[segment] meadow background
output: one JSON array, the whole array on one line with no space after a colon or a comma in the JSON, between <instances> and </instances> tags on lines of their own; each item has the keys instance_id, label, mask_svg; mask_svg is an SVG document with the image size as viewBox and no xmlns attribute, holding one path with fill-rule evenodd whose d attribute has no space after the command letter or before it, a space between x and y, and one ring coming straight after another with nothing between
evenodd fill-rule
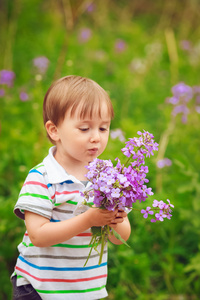
<instances>
[{"instance_id":1,"label":"meadow background","mask_svg":"<svg viewBox=\"0 0 200 300\"><path fill-rule=\"evenodd\" d=\"M107 149L101 158L113 159L117 156L121 158L120 149L124 146L121 131L126 139L136 136L138 130L146 130L154 134L156 141L160 144L158 153L147 161L149 168L149 183L155 194L146 201L170 199L175 206L172 219L154 223L144 219L140 213L134 212L129 214L132 227L132 232L129 242L130 247L109 245L109 273L108 282L109 300L127 300L131 299L144 300L171 300L200 299L200 180L199 176L200 164L200 42L200 4L198 0L154 0L129 1L125 0L84 0L1 0L0 6L0 189L0 299L4 300L11 299L11 286L9 281L18 253L16 247L21 240L25 224L14 216L13 209L23 182L30 168L39 163L47 153L50 146L42 122L42 104L44 95L52 81L62 76L73 74L89 77L96 81L109 93L115 107L115 118L112 123L111 130L119 129L119 137L110 140ZM179 102L173 97L172 87L179 85ZM135 206L141 208L147 207L147 202Z\"/></svg>"}]
</instances>

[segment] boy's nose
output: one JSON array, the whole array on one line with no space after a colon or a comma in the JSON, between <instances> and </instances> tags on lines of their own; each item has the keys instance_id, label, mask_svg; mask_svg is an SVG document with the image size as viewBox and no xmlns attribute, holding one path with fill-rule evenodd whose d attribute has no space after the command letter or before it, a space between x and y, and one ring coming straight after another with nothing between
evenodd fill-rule
<instances>
[{"instance_id":1,"label":"boy's nose","mask_svg":"<svg viewBox=\"0 0 200 300\"><path fill-rule=\"evenodd\" d=\"M92 141L90 142L99 142L100 138L99 131L96 130L92 132L90 140Z\"/></svg>"}]
</instances>

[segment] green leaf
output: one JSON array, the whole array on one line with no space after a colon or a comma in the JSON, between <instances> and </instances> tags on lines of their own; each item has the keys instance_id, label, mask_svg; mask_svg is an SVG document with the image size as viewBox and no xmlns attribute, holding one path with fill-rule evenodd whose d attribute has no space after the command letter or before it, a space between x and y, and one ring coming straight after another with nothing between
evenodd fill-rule
<instances>
[{"instance_id":1,"label":"green leaf","mask_svg":"<svg viewBox=\"0 0 200 300\"><path fill-rule=\"evenodd\" d=\"M121 235L118 233L113 229L112 228L112 232L116 238L122 242L124 244L130 248L130 247L126 242L124 239L122 239Z\"/></svg>"}]
</instances>

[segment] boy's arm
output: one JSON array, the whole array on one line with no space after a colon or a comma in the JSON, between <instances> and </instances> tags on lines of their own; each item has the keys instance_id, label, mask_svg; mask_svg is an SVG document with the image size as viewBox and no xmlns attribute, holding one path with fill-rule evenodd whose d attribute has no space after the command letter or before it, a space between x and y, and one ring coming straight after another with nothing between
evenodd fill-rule
<instances>
[{"instance_id":1,"label":"boy's arm","mask_svg":"<svg viewBox=\"0 0 200 300\"><path fill-rule=\"evenodd\" d=\"M117 215L116 216L115 220L113 220L109 226L113 228L121 237L123 240L127 241L129 237L131 232L131 228L130 223L127 216L127 213L123 211L118 211ZM110 234L109 239L112 243L117 244L122 244L122 242L116 238L113 234Z\"/></svg>"},{"instance_id":2,"label":"boy's arm","mask_svg":"<svg viewBox=\"0 0 200 300\"><path fill-rule=\"evenodd\" d=\"M60 243L64 242L77 235L83 232L93 226L103 226L107 224L111 224L112 221L115 220L117 214L117 210L111 211L95 208L90 208L85 212L79 215L67 220L58 222L50 222L50 220L42 216L29 211L25 211L25 222L29 237L31 241L35 246L40 247L48 247Z\"/></svg>"}]
</instances>

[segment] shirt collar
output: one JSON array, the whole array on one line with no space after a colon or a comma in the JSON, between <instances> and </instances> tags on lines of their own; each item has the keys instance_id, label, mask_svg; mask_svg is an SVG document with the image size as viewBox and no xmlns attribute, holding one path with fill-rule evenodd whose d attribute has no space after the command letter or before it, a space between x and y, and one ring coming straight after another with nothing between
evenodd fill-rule
<instances>
[{"instance_id":1,"label":"shirt collar","mask_svg":"<svg viewBox=\"0 0 200 300\"><path fill-rule=\"evenodd\" d=\"M50 183L52 184L61 183L65 181L71 181L75 183L78 183L83 185L81 182L72 175L69 175L62 166L58 163L54 157L53 153L55 152L56 148L56 146L54 146L49 149L49 153L47 157L43 160L44 165L48 176L49 182Z\"/></svg>"}]
</instances>

